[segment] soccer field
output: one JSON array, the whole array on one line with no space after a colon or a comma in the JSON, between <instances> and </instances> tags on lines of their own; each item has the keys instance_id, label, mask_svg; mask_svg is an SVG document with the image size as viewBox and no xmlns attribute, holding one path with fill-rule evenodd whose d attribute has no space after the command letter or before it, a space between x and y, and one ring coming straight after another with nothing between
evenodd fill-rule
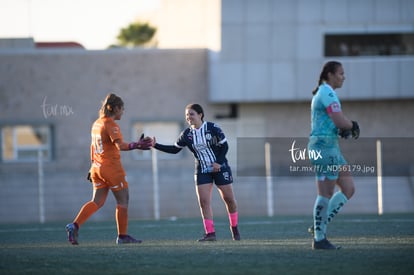
<instances>
[{"instance_id":1,"label":"soccer field","mask_svg":"<svg viewBox=\"0 0 414 275\"><path fill-rule=\"evenodd\" d=\"M72 246L66 241L65 223L27 224L0 225L0 274L198 274L383 274L412 274L414 270L414 214L378 215L340 215L329 227L329 238L334 244L341 245L342 249L335 251L311 251L311 235L306 231L311 222L311 217L292 216L288 217L240 217L239 226L242 238L239 242L232 241L226 218L216 218L216 229L218 240L212 243L199 243L194 241L203 234L201 219L185 219L153 221L130 221L129 234L144 240L143 244L135 244L119 246L115 244L116 222L87 222L80 231L79 246Z\"/></svg>"}]
</instances>

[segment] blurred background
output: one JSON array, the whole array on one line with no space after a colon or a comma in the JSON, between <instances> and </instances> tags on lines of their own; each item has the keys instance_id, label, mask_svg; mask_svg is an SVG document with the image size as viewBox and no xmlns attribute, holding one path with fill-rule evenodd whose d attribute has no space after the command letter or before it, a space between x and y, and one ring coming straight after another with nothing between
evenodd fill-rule
<instances>
[{"instance_id":1,"label":"blurred background","mask_svg":"<svg viewBox=\"0 0 414 275\"><path fill-rule=\"evenodd\" d=\"M240 216L255 216L295 214L311 216L316 191L313 175L279 173L278 162L290 165L292 141L309 136L311 91L317 84L322 66L327 60L338 60L343 64L346 78L343 88L337 90L345 115L360 124L362 141L357 150L343 149L345 157L351 159L358 153L358 165L364 166L364 155L376 172L366 175L358 173L355 179L357 191L351 202L344 208L343 213L387 213L414 212L414 130L412 126L414 111L414 1L408 0L150 0L0 0L0 183L0 222L71 221L83 203L90 199L92 187L86 178L89 167L90 128L107 93L114 92L125 101L125 114L119 122L125 141L136 140L141 133L156 137L159 143L173 144L180 133L187 126L184 120L184 107L189 103L199 103L204 107L206 120L217 122L226 134L230 147L228 158L234 173L234 185ZM155 219L199 217L199 211L193 181L193 156L185 149L178 155L149 151L122 152L122 158L130 188L130 219ZM115 200L109 195L106 205L90 219L95 220L113 220ZM224 216L226 212L217 192L213 194L215 216ZM268 137L276 146L282 137L287 150L280 145L277 152L266 146ZM249 165L256 165L268 173L244 173ZM388 165L398 160L389 174L381 175L382 165ZM254 138L255 144L245 148L247 138ZM382 162L381 152L387 152L388 161ZM266 155L273 156L269 162L264 161ZM347 148L359 141L349 141Z\"/></svg>"}]
</instances>

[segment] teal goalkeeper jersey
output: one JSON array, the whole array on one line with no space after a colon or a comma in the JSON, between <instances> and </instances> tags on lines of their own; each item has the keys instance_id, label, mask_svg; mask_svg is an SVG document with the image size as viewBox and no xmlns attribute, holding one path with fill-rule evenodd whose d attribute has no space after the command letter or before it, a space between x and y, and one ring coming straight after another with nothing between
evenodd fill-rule
<instances>
[{"instance_id":1,"label":"teal goalkeeper jersey","mask_svg":"<svg viewBox=\"0 0 414 275\"><path fill-rule=\"evenodd\" d=\"M338 130L331 118L329 117L328 113L341 111L341 104L335 92L328 84L324 83L319 86L317 93L313 97L311 105L311 137L332 137L337 139Z\"/></svg>"}]
</instances>

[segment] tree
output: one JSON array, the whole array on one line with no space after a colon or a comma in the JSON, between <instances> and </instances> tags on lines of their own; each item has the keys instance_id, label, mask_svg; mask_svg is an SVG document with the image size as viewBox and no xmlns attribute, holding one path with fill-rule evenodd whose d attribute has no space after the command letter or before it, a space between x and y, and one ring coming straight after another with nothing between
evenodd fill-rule
<instances>
[{"instance_id":1,"label":"tree","mask_svg":"<svg viewBox=\"0 0 414 275\"><path fill-rule=\"evenodd\" d=\"M117 37L118 42L118 46L133 47L142 46L150 41L154 36L157 30L155 27L153 27L147 23L138 22L134 22L126 27L121 29Z\"/></svg>"}]
</instances>

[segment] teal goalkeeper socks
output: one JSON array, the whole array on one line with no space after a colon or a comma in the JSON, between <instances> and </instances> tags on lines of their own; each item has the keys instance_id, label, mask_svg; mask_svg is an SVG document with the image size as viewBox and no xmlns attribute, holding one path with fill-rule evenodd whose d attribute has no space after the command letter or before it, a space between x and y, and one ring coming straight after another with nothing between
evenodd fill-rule
<instances>
[{"instance_id":1,"label":"teal goalkeeper socks","mask_svg":"<svg viewBox=\"0 0 414 275\"><path fill-rule=\"evenodd\" d=\"M326 228L328 216L328 209L329 199L325 197L321 196L318 195L315 201L313 213L314 217L314 236L316 241L319 241L326 238Z\"/></svg>"},{"instance_id":2,"label":"teal goalkeeper socks","mask_svg":"<svg viewBox=\"0 0 414 275\"><path fill-rule=\"evenodd\" d=\"M329 201L328 208L328 216L327 223L330 223L332 220L339 212L342 208L347 202L348 200L347 198L342 192L338 191L333 195Z\"/></svg>"}]
</instances>

